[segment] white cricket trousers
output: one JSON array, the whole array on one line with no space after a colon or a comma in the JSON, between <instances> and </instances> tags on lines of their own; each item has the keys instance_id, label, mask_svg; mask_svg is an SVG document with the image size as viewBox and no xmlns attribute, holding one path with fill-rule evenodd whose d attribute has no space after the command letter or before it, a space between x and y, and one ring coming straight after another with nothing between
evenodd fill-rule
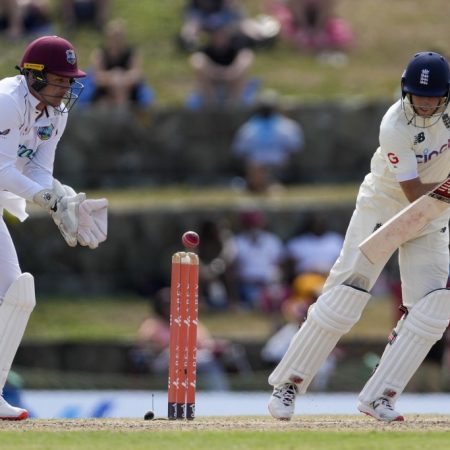
<instances>
[{"instance_id":1,"label":"white cricket trousers","mask_svg":"<svg viewBox=\"0 0 450 450\"><path fill-rule=\"evenodd\" d=\"M11 285L22 273L20 268L16 251L9 231L4 221L3 215L3 211L0 207L0 298L1 300Z\"/></svg>"},{"instance_id":2,"label":"white cricket trousers","mask_svg":"<svg viewBox=\"0 0 450 450\"><path fill-rule=\"evenodd\" d=\"M433 290L444 288L447 284L449 269L449 248L448 215L444 215L427 225L416 238L400 246L398 253L403 303L407 308L411 307ZM366 290L370 291L387 262L379 265L372 265L359 250L358 245L373 232L376 227L384 223L401 209L401 205L387 199L377 199L366 197L360 194L357 199L356 208L351 219L340 256L334 265L324 287L324 292L335 286L343 284L354 284L352 280L357 280L362 278L367 280Z\"/></svg>"}]
</instances>

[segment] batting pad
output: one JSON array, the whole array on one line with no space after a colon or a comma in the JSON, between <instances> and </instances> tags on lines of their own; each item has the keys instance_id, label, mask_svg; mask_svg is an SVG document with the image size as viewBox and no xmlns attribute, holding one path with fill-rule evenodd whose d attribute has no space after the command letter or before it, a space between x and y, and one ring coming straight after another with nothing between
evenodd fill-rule
<instances>
[{"instance_id":1,"label":"batting pad","mask_svg":"<svg viewBox=\"0 0 450 450\"><path fill-rule=\"evenodd\" d=\"M0 304L0 393L3 388L14 358L24 333L30 315L36 303L35 297L34 280L33 276L28 273L22 273L9 288Z\"/></svg>"},{"instance_id":2,"label":"batting pad","mask_svg":"<svg viewBox=\"0 0 450 450\"><path fill-rule=\"evenodd\" d=\"M311 307L306 320L292 340L286 353L278 365L269 377L269 384L275 386L287 383L297 384L299 394L305 393L311 381L335 346L342 335L348 332L359 319L363 310L370 298L370 294L364 291L358 290L350 286L342 285L335 287L321 295L315 304Z\"/></svg>"},{"instance_id":3,"label":"batting pad","mask_svg":"<svg viewBox=\"0 0 450 450\"><path fill-rule=\"evenodd\" d=\"M370 403L382 396L389 397L394 402L402 392L411 378L419 367L435 342L441 338L449 323L450 311L450 291L446 289L440 289L430 293L422 299L410 310L401 327L395 340L387 346L376 370L364 387L359 396L360 402Z\"/></svg>"}]
</instances>

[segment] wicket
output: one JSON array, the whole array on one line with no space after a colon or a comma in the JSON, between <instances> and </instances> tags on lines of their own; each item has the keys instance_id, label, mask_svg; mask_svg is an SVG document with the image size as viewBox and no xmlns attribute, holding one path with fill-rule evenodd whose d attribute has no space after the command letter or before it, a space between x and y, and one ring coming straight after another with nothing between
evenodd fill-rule
<instances>
[{"instance_id":1,"label":"wicket","mask_svg":"<svg viewBox=\"0 0 450 450\"><path fill-rule=\"evenodd\" d=\"M187 252L177 252L172 256L171 283L170 330L168 386L168 420L183 419L193 420L195 416L196 374L197 340L198 305L198 293L199 259L195 253Z\"/></svg>"}]
</instances>

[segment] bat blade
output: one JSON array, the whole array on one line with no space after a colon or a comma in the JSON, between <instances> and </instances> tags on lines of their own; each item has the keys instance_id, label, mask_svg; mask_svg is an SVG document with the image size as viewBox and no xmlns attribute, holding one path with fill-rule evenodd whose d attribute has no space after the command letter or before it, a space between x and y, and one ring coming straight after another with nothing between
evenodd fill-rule
<instances>
[{"instance_id":1,"label":"bat blade","mask_svg":"<svg viewBox=\"0 0 450 450\"><path fill-rule=\"evenodd\" d=\"M405 242L417 236L426 225L443 214L450 206L450 177L430 192L420 197L394 216L362 242L359 246L360 250L372 264L385 263L397 248Z\"/></svg>"}]
</instances>

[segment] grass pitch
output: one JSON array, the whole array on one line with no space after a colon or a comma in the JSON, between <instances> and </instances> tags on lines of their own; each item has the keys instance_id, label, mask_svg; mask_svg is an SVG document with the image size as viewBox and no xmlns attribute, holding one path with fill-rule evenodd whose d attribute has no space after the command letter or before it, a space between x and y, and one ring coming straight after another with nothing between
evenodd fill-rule
<instances>
[{"instance_id":1,"label":"grass pitch","mask_svg":"<svg viewBox=\"0 0 450 450\"><path fill-rule=\"evenodd\" d=\"M156 419L152 421L119 419L57 420L32 420L17 423L9 422L0 423L0 438L2 450L73 450L85 450L132 450L165 448L170 449L179 448L201 450L218 449L236 450L245 449L271 450L282 449L346 449L350 450L369 449L397 450L404 449L447 449L450 435L450 416L409 416L405 422L385 424L363 416L336 416L298 416L290 422L279 422L267 417L254 417L198 418L191 422Z\"/></svg>"}]
</instances>

